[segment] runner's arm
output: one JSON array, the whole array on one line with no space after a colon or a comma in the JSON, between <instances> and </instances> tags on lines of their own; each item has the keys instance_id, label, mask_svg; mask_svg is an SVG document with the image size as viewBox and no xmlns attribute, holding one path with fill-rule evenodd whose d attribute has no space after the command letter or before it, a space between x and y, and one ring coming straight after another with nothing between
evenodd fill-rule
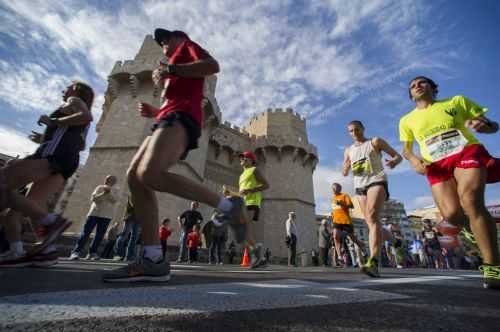
<instances>
[{"instance_id":1,"label":"runner's arm","mask_svg":"<svg viewBox=\"0 0 500 332\"><path fill-rule=\"evenodd\" d=\"M266 190L270 188L269 184L267 180L257 168L256 168L254 172L255 177L257 181L257 182L261 184L253 188L243 190L243 195L245 195L249 193L253 193L260 192Z\"/></svg>"},{"instance_id":2,"label":"runner's arm","mask_svg":"<svg viewBox=\"0 0 500 332\"><path fill-rule=\"evenodd\" d=\"M405 141L407 142L402 142L404 143L403 150L403 155L405 159L407 159L418 174L425 175L426 173L426 168L424 162L418 156L413 153L413 141Z\"/></svg>"},{"instance_id":3,"label":"runner's arm","mask_svg":"<svg viewBox=\"0 0 500 332\"><path fill-rule=\"evenodd\" d=\"M467 127L468 127L479 133L489 133L487 134L496 133L499 129L499 124L496 122L489 119L483 115L479 115L479 116L466 122Z\"/></svg>"},{"instance_id":4,"label":"runner's arm","mask_svg":"<svg viewBox=\"0 0 500 332\"><path fill-rule=\"evenodd\" d=\"M390 155L392 159L385 159L386 163L384 164L391 169L392 169L398 165L402 160L402 156L385 141L382 138L376 137L372 139L372 143L375 148L380 151L383 151L389 155Z\"/></svg>"},{"instance_id":5,"label":"runner's arm","mask_svg":"<svg viewBox=\"0 0 500 332\"><path fill-rule=\"evenodd\" d=\"M86 104L79 98L74 97L70 97L66 103L62 106L60 108L61 113L65 114L66 116L56 119L52 119L51 124L59 126L76 126L85 125L89 123L93 120L91 112L88 108Z\"/></svg>"},{"instance_id":6,"label":"runner's arm","mask_svg":"<svg viewBox=\"0 0 500 332\"><path fill-rule=\"evenodd\" d=\"M173 69L173 76L192 78L197 78L204 77L218 73L220 70L219 64L213 57L209 56L209 57L195 61L190 63L180 64L176 64L170 65Z\"/></svg>"},{"instance_id":7,"label":"runner's arm","mask_svg":"<svg viewBox=\"0 0 500 332\"><path fill-rule=\"evenodd\" d=\"M344 153L343 167L342 172L343 176L347 176L351 167L350 160L348 152L348 148L345 148Z\"/></svg>"}]
</instances>

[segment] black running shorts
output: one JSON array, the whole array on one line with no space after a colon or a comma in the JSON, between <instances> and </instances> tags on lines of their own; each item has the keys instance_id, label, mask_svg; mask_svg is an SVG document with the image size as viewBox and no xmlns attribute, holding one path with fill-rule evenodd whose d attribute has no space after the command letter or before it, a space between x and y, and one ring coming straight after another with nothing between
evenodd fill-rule
<instances>
[{"instance_id":1,"label":"black running shorts","mask_svg":"<svg viewBox=\"0 0 500 332\"><path fill-rule=\"evenodd\" d=\"M180 159L183 160L186 158L190 150L196 149L198 146L198 140L201 135L201 129L192 117L188 113L184 112L174 112L169 113L162 118L156 123L152 127L152 132L159 128L172 127L177 121L185 128L188 138L188 143L185 151Z\"/></svg>"}]
</instances>

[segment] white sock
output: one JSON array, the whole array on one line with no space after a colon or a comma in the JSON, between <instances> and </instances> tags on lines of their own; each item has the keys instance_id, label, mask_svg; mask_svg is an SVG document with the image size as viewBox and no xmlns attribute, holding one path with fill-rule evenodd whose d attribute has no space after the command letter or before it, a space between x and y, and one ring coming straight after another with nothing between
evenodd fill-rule
<instances>
[{"instance_id":1,"label":"white sock","mask_svg":"<svg viewBox=\"0 0 500 332\"><path fill-rule=\"evenodd\" d=\"M42 251L42 254L46 254L51 253L55 251L57 251L57 246L55 244L51 244Z\"/></svg>"},{"instance_id":2,"label":"white sock","mask_svg":"<svg viewBox=\"0 0 500 332\"><path fill-rule=\"evenodd\" d=\"M40 224L46 226L52 224L56 221L57 217L55 214L51 213L50 213L45 216L45 217L40 220Z\"/></svg>"},{"instance_id":3,"label":"white sock","mask_svg":"<svg viewBox=\"0 0 500 332\"><path fill-rule=\"evenodd\" d=\"M232 202L227 198L221 196L221 199L217 207L217 209L223 212L227 212L231 210L232 206Z\"/></svg>"},{"instance_id":4,"label":"white sock","mask_svg":"<svg viewBox=\"0 0 500 332\"><path fill-rule=\"evenodd\" d=\"M24 252L23 246L23 242L21 241L10 242L10 247L11 251L15 252L17 254L23 254Z\"/></svg>"},{"instance_id":5,"label":"white sock","mask_svg":"<svg viewBox=\"0 0 500 332\"><path fill-rule=\"evenodd\" d=\"M156 263L163 259L163 254L161 245L144 245L144 257L146 257L152 261Z\"/></svg>"}]
</instances>

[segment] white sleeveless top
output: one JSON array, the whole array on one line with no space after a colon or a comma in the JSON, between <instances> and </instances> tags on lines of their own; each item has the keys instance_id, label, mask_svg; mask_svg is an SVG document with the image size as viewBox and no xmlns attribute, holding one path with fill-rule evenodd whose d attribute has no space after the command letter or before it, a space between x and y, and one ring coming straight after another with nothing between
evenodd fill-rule
<instances>
[{"instance_id":1,"label":"white sleeveless top","mask_svg":"<svg viewBox=\"0 0 500 332\"><path fill-rule=\"evenodd\" d=\"M376 150L371 143L371 139L367 139L364 143L358 145L354 144L349 147L348 154L350 159L352 172L353 172L354 184L354 188L363 188L373 183L387 181L387 178L383 170L382 157L381 153Z\"/></svg>"}]
</instances>

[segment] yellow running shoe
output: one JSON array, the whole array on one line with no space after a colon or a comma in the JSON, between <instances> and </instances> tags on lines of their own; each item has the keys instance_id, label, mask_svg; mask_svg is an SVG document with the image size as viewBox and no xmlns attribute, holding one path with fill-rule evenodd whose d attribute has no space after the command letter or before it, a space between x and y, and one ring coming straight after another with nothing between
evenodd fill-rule
<instances>
[{"instance_id":1,"label":"yellow running shoe","mask_svg":"<svg viewBox=\"0 0 500 332\"><path fill-rule=\"evenodd\" d=\"M473 233L465 228L463 228L462 231L462 233L465 239L471 243L473 244L477 244Z\"/></svg>"},{"instance_id":2,"label":"yellow running shoe","mask_svg":"<svg viewBox=\"0 0 500 332\"><path fill-rule=\"evenodd\" d=\"M487 289L500 289L500 265L483 265L479 267L479 270L483 273L484 279L483 283L483 287Z\"/></svg>"},{"instance_id":3,"label":"yellow running shoe","mask_svg":"<svg viewBox=\"0 0 500 332\"><path fill-rule=\"evenodd\" d=\"M360 272L361 272L373 278L379 278L380 276L379 272L378 271L378 262L371 257L370 257L367 262L367 263L362 266L360 270Z\"/></svg>"}]
</instances>

